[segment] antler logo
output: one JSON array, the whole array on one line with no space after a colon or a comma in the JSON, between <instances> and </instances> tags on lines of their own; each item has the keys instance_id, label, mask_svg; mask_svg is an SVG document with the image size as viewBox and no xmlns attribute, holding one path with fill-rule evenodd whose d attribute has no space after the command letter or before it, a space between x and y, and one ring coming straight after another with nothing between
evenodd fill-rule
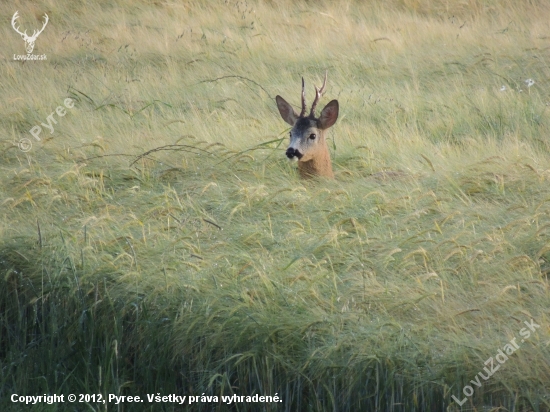
<instances>
[{"instance_id":1,"label":"antler logo","mask_svg":"<svg viewBox=\"0 0 550 412\"><path fill-rule=\"evenodd\" d=\"M28 36L26 32L21 32L17 26L16 28L16 21L19 16L17 10L11 19L12 26L17 33L20 34L25 42L25 47L28 54L31 54L33 51L37 37L40 35L46 26L49 20L48 16L45 12L44 17L44 22L42 28L39 30L34 30L32 36Z\"/></svg>"}]
</instances>

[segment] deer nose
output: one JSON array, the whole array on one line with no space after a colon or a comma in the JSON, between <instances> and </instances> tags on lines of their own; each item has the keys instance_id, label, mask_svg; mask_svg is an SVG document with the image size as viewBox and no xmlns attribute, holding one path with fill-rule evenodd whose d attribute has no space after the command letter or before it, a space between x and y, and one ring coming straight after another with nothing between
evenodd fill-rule
<instances>
[{"instance_id":1,"label":"deer nose","mask_svg":"<svg viewBox=\"0 0 550 412\"><path fill-rule=\"evenodd\" d=\"M303 154L301 154L298 150L291 147L289 148L288 148L286 152L286 156L290 159L291 159L296 156L298 159L302 158Z\"/></svg>"}]
</instances>

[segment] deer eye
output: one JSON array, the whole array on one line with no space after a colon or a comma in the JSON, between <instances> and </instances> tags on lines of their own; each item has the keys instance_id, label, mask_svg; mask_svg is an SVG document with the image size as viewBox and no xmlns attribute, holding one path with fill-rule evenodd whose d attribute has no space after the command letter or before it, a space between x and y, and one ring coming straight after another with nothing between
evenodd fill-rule
<instances>
[{"instance_id":1,"label":"deer eye","mask_svg":"<svg viewBox=\"0 0 550 412\"><path fill-rule=\"evenodd\" d=\"M311 135L310 133L309 139L314 140L316 138L316 134L312 133Z\"/></svg>"}]
</instances>

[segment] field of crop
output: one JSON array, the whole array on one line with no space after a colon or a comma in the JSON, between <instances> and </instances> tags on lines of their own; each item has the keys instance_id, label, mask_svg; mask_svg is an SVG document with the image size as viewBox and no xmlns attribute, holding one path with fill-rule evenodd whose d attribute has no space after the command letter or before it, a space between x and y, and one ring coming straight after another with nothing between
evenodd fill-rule
<instances>
[{"instance_id":1,"label":"field of crop","mask_svg":"<svg viewBox=\"0 0 550 412\"><path fill-rule=\"evenodd\" d=\"M550 411L550 9L546 0L260 1L93 0L86 1L22 1L0 3L0 332L0 411ZM341 116L327 134L336 179L299 180L295 165L285 158L289 127L280 117L274 99L278 94L299 108L302 76L309 102L327 69L328 87L319 107L337 98ZM16 27L30 34L49 19L32 52L47 59L22 62L26 44L10 23L17 10ZM64 403L22 405L18 399L41 395L64 394ZM140 396L141 404L109 401L109 396ZM260 403L233 396L276 396ZM170 395L186 396L185 406L161 397ZM70 403L68 394L93 394Z\"/></svg>"}]
</instances>

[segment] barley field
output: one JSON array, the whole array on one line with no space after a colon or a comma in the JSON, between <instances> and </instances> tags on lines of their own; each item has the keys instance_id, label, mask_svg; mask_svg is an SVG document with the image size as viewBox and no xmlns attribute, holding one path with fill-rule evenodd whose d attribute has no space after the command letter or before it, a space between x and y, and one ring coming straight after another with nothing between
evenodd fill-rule
<instances>
[{"instance_id":1,"label":"barley field","mask_svg":"<svg viewBox=\"0 0 550 412\"><path fill-rule=\"evenodd\" d=\"M64 1L20 1L0 3L0 385L0 411L550 411L550 6L546 0L235 1L118 0ZM309 103L327 70L328 85L319 107L338 98L341 115L327 135L336 179L301 180L285 154L290 129L277 112L276 94L299 108L302 76ZM48 23L36 38L33 53L46 59L25 61L26 44L11 24L17 10L14 26L30 35ZM42 400L25 404L25 396L43 396ZM54 395L64 396L63 402L47 402Z\"/></svg>"}]
</instances>

